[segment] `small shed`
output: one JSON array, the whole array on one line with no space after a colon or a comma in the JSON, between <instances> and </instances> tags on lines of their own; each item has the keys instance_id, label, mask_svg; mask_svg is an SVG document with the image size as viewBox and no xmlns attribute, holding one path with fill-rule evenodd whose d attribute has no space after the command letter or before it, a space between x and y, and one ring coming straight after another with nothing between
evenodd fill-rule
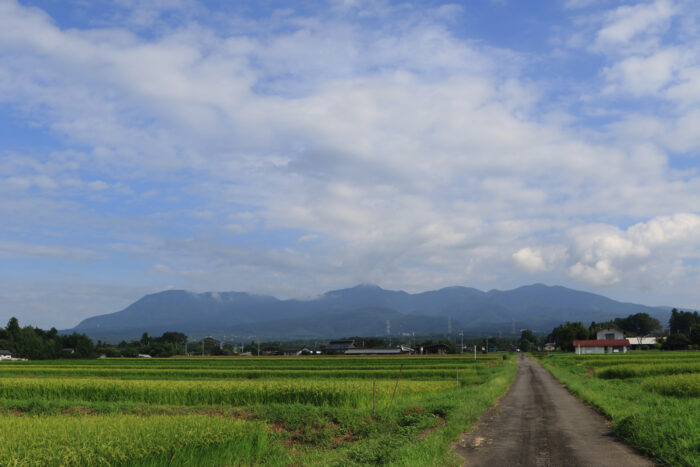
<instances>
[{"instance_id":1,"label":"small shed","mask_svg":"<svg viewBox=\"0 0 700 467\"><path fill-rule=\"evenodd\" d=\"M12 359L12 355L10 351L6 350L0 350L0 360L10 360Z\"/></svg>"}]
</instances>

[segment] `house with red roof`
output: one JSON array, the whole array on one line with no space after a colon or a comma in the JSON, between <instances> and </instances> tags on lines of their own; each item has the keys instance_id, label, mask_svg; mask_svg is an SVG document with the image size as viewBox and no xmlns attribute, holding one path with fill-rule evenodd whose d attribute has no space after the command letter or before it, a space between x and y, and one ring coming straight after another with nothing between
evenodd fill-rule
<instances>
[{"instance_id":1,"label":"house with red roof","mask_svg":"<svg viewBox=\"0 0 700 467\"><path fill-rule=\"evenodd\" d=\"M625 353L629 350L630 344L629 340L624 338L623 333L616 329L609 328L598 331L594 340L574 340L573 344L576 354L594 354L617 353Z\"/></svg>"}]
</instances>

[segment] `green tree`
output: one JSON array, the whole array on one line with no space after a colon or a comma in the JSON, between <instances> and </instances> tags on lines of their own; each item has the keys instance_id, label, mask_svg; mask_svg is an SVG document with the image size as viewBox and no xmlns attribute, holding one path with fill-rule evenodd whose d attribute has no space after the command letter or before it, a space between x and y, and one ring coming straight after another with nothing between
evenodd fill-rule
<instances>
[{"instance_id":1,"label":"green tree","mask_svg":"<svg viewBox=\"0 0 700 467\"><path fill-rule=\"evenodd\" d=\"M18 321L16 317L11 317L7 324L6 331L8 335L10 340L16 340L19 336L21 329Z\"/></svg>"},{"instance_id":2,"label":"green tree","mask_svg":"<svg viewBox=\"0 0 700 467\"><path fill-rule=\"evenodd\" d=\"M671 316L669 322L669 331L670 335L683 333L687 336L690 335L693 325L700 324L700 316L697 311L693 312L687 312L674 308L671 313Z\"/></svg>"},{"instance_id":3,"label":"green tree","mask_svg":"<svg viewBox=\"0 0 700 467\"><path fill-rule=\"evenodd\" d=\"M670 334L667 339L664 343L662 348L666 350L688 350L688 347L691 343L690 339L684 334L682 333Z\"/></svg>"},{"instance_id":4,"label":"green tree","mask_svg":"<svg viewBox=\"0 0 700 467\"><path fill-rule=\"evenodd\" d=\"M176 344L185 346L187 342L187 337L184 333L178 332L174 332L164 332L159 340L163 342Z\"/></svg>"},{"instance_id":5,"label":"green tree","mask_svg":"<svg viewBox=\"0 0 700 467\"><path fill-rule=\"evenodd\" d=\"M700 345L700 323L695 323L691 328L690 336L690 341L695 345Z\"/></svg>"},{"instance_id":6,"label":"green tree","mask_svg":"<svg viewBox=\"0 0 700 467\"><path fill-rule=\"evenodd\" d=\"M520 345L520 349L525 352L528 352L538 345L538 339L531 330L524 330L521 332Z\"/></svg>"},{"instance_id":7,"label":"green tree","mask_svg":"<svg viewBox=\"0 0 700 467\"><path fill-rule=\"evenodd\" d=\"M656 332L658 333L663 331L663 328L660 322L646 313L637 313L624 318L617 318L613 321L618 327L628 335L639 336L644 336Z\"/></svg>"},{"instance_id":8,"label":"green tree","mask_svg":"<svg viewBox=\"0 0 700 467\"><path fill-rule=\"evenodd\" d=\"M566 323L555 328L553 330L549 337L549 340L557 343L557 345L563 350L570 351L574 350L573 343L574 340L584 340L589 338L589 329L584 326L581 322L566 322Z\"/></svg>"}]
</instances>

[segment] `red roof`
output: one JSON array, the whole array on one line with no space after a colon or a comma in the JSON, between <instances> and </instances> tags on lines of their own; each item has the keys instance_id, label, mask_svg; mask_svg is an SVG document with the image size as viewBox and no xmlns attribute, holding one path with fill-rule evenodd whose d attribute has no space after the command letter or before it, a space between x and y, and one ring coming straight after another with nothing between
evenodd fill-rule
<instances>
[{"instance_id":1,"label":"red roof","mask_svg":"<svg viewBox=\"0 0 700 467\"><path fill-rule=\"evenodd\" d=\"M613 340L574 340L573 344L575 348L576 347L586 347L625 346L630 346L630 343L628 339L615 339Z\"/></svg>"}]
</instances>

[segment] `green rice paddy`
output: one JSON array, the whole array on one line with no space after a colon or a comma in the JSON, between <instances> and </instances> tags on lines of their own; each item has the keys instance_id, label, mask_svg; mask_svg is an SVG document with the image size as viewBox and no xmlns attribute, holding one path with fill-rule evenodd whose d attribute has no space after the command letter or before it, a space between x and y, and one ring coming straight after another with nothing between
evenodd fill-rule
<instances>
[{"instance_id":1,"label":"green rice paddy","mask_svg":"<svg viewBox=\"0 0 700 467\"><path fill-rule=\"evenodd\" d=\"M43 465L394 465L459 465L450 443L474 423L478 415L504 393L515 375L515 361L497 356L476 359L461 356L383 357L336 357L184 358L142 360L108 359L90 361L8 362L0 363L0 423L3 439L0 448L0 465L28 466Z\"/></svg>"}]
</instances>

